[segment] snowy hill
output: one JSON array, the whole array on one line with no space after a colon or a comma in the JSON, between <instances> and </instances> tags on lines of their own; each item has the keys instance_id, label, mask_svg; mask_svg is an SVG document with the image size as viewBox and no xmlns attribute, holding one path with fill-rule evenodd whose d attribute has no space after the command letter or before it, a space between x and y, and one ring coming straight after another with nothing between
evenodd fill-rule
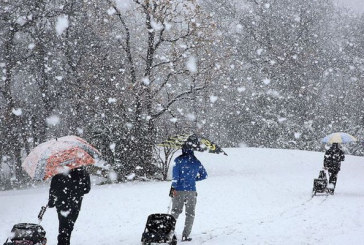
<instances>
[{"instance_id":1,"label":"snowy hill","mask_svg":"<svg viewBox=\"0 0 364 245\"><path fill-rule=\"evenodd\" d=\"M198 198L195 223L192 233L193 241L188 245L207 244L205 245L278 244L364 244L364 158L347 156L338 177L336 192L334 196L319 196L311 199L312 183L322 166L323 153L290 150L243 148L226 150L229 156L217 155L197 152L197 156L205 166L209 174L209 179L198 183ZM72 245L94 244L98 245L123 244L128 245L139 244L148 214L167 211L170 182L154 182L152 183L131 183L106 186L94 186L89 194L85 196L82 209L72 237ZM36 217L41 206L47 202L48 194L48 187L40 187L35 189L0 192L0 243L5 241L13 224L21 222L37 222ZM55 209L46 211L42 225L46 229L49 245L56 244L58 222ZM177 225L177 234L180 238L183 227L184 215L180 215Z\"/></svg>"}]
</instances>

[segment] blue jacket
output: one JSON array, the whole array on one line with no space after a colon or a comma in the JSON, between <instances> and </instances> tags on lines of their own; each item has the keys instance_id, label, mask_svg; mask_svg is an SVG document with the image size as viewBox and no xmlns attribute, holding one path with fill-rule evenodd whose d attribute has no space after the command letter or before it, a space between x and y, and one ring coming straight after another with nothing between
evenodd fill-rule
<instances>
[{"instance_id":1,"label":"blue jacket","mask_svg":"<svg viewBox=\"0 0 364 245\"><path fill-rule=\"evenodd\" d=\"M196 182L207 178L207 173L205 169L201 163L194 155L193 150L187 150L183 149L181 155L175 159L175 164L173 168L173 174L172 187L177 191L196 191Z\"/></svg>"}]
</instances>

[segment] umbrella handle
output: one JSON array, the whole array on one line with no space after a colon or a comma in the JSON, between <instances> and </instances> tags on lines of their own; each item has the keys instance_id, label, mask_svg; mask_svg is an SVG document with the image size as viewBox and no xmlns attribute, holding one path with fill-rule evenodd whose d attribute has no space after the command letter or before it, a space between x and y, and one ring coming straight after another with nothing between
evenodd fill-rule
<instances>
[{"instance_id":1,"label":"umbrella handle","mask_svg":"<svg viewBox=\"0 0 364 245\"><path fill-rule=\"evenodd\" d=\"M43 216L45 213L48 206L46 205L47 206L42 206L40 211L38 215L38 217L39 225L41 223Z\"/></svg>"}]
</instances>

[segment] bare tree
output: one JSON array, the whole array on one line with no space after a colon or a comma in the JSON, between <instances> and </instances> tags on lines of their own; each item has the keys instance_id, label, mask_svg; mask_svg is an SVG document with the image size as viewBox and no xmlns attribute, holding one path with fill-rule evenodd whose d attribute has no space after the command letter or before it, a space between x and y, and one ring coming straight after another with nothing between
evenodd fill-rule
<instances>
[{"instance_id":1,"label":"bare tree","mask_svg":"<svg viewBox=\"0 0 364 245\"><path fill-rule=\"evenodd\" d=\"M131 133L132 137L128 144L128 150L123 155L130 167L129 171L138 166L142 167L147 174L151 165L153 144L155 144L156 124L165 113L171 110L172 106L187 99L206 88L206 82L197 76L203 73L205 68L202 64L199 71L194 60L189 68L186 64L190 59L194 59L198 49L206 43L209 38L206 34L211 33L211 26L201 21L203 14L195 1L169 1L165 0L157 1L134 1L127 10L120 9L116 3L110 0L109 4L115 13L115 17L119 21L121 30L123 35L119 43L121 50L125 53L129 80L126 81L130 103L126 119L132 128ZM136 22L143 24L143 27L131 28Z\"/></svg>"}]
</instances>

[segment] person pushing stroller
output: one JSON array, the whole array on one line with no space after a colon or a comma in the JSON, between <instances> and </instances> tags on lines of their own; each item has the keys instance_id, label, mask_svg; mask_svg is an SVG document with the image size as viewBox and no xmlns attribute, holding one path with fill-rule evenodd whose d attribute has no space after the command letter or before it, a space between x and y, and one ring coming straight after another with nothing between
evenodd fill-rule
<instances>
[{"instance_id":1,"label":"person pushing stroller","mask_svg":"<svg viewBox=\"0 0 364 245\"><path fill-rule=\"evenodd\" d=\"M345 160L345 156L343 151L340 148L338 143L333 143L331 147L325 152L324 161L324 169L329 171L329 179L328 192L332 194L333 194L336 186L337 180L337 175L341 168L341 162Z\"/></svg>"}]
</instances>

